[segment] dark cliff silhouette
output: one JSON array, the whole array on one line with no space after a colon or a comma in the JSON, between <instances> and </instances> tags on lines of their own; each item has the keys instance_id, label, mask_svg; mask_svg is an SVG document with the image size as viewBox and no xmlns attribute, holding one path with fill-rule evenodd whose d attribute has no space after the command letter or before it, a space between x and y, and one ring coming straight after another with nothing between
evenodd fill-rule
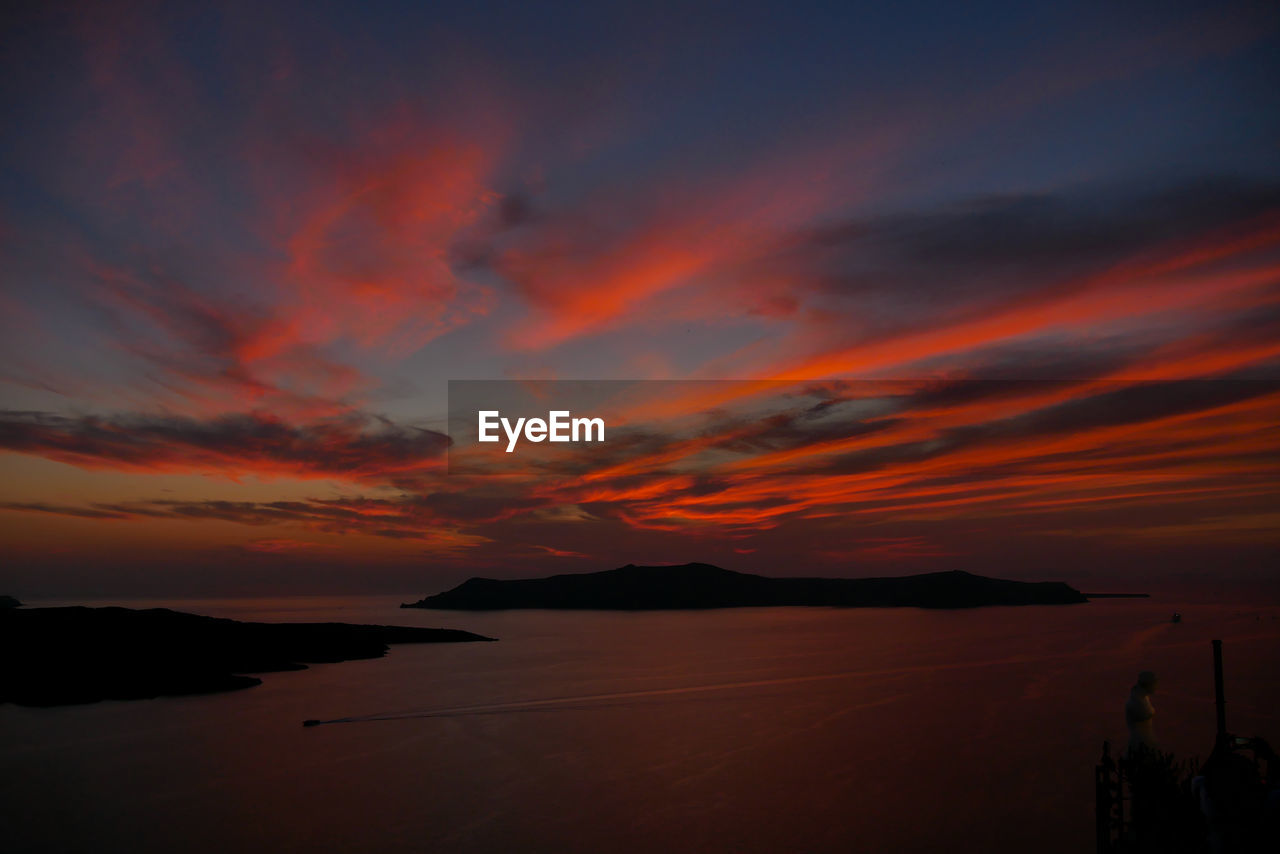
<instances>
[{"instance_id":1,"label":"dark cliff silhouette","mask_svg":"<svg viewBox=\"0 0 1280 854\"><path fill-rule=\"evenodd\" d=\"M1068 604L1088 601L1078 591L1061 582L1032 583L989 578L958 571L889 578L774 578L731 571L707 564L693 563L675 566L628 566L604 572L559 575L540 579L504 580L473 578L455 588L400 607L463 610L542 609L632 610L780 606L892 607L957 608L996 605Z\"/></svg>"},{"instance_id":2,"label":"dark cliff silhouette","mask_svg":"<svg viewBox=\"0 0 1280 854\"><path fill-rule=\"evenodd\" d=\"M0 646L10 653L0 685L0 702L42 706L205 693L253 687L262 680L243 674L306 669L306 664L381 657L389 644L482 641L493 639L460 630L332 623L253 623L208 617L162 609L136 610L121 608L62 607L0 610Z\"/></svg>"},{"instance_id":3,"label":"dark cliff silhouette","mask_svg":"<svg viewBox=\"0 0 1280 854\"><path fill-rule=\"evenodd\" d=\"M21 607L22 603L15 597L7 595L0 595L0 609Z\"/></svg>"}]
</instances>

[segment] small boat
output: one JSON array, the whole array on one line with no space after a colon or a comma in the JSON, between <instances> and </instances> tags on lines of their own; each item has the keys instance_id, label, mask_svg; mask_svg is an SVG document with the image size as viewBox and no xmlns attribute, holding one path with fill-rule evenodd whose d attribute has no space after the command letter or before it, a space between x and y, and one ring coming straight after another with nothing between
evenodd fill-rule
<instances>
[{"instance_id":1,"label":"small boat","mask_svg":"<svg viewBox=\"0 0 1280 854\"><path fill-rule=\"evenodd\" d=\"M1171 623L1180 623L1182 619L1182 615L1178 612L1174 612L1171 618Z\"/></svg>"}]
</instances>

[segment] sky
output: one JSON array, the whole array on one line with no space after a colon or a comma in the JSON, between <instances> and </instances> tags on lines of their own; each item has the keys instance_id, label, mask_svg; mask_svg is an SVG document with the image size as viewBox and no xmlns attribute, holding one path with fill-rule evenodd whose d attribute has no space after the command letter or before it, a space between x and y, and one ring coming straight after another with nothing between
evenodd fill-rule
<instances>
[{"instance_id":1,"label":"sky","mask_svg":"<svg viewBox=\"0 0 1280 854\"><path fill-rule=\"evenodd\" d=\"M5 9L0 52L0 592L45 596L437 591L475 574L506 578L692 560L772 575L890 575L956 569L1013 578L1065 580L1086 589L1275 586L1280 504L1280 10L1272 3L977 4L51 3ZM468 450L450 433L449 381L623 381L627 399L609 402L616 440L551 459L524 457L498 478L447 464Z\"/></svg>"}]
</instances>

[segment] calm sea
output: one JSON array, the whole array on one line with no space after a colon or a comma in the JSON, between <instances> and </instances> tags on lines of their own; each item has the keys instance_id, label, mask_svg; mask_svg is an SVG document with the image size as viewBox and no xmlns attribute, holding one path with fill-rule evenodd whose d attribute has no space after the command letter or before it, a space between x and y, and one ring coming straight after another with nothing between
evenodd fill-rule
<instances>
[{"instance_id":1,"label":"calm sea","mask_svg":"<svg viewBox=\"0 0 1280 854\"><path fill-rule=\"evenodd\" d=\"M398 646L384 659L315 666L306 672L265 674L263 686L231 694L43 709L0 706L0 843L5 851L164 852L606 852L1091 851L1092 770L1104 738L1123 745L1122 704L1139 669L1158 672L1157 736L1178 755L1206 755L1214 729L1210 638L1224 638L1229 726L1280 743L1280 608L1126 600L1067 606L956 611L773 609L623 614L544 612L470 613L400 610L393 598L115 602L258 620L332 620L457 627L499 637L501 643ZM303 729L303 719L376 718Z\"/></svg>"}]
</instances>

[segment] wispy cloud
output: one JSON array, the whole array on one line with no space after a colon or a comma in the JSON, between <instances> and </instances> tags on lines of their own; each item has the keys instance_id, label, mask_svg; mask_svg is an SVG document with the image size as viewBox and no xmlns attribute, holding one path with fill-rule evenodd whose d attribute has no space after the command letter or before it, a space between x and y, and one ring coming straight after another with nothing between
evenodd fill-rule
<instances>
[{"instance_id":1,"label":"wispy cloud","mask_svg":"<svg viewBox=\"0 0 1280 854\"><path fill-rule=\"evenodd\" d=\"M353 481L384 481L438 468L450 441L446 435L432 430L400 426L384 420L354 414L296 425L265 414L230 415L206 419L183 416L66 416L47 413L0 411L0 450L36 455L90 469L148 472L191 472L241 476L312 478L330 478Z\"/></svg>"}]
</instances>

